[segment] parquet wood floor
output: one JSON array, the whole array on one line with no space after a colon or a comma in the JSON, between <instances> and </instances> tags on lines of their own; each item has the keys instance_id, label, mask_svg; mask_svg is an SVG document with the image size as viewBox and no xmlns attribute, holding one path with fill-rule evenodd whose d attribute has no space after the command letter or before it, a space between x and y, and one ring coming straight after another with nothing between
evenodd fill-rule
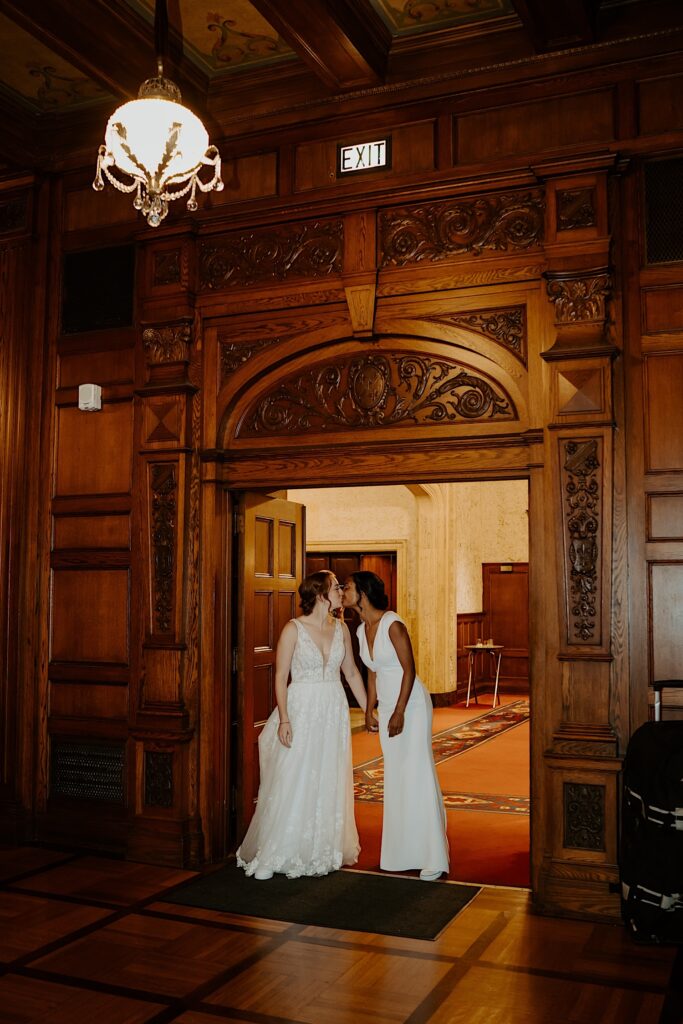
<instances>
[{"instance_id":1,"label":"parquet wood floor","mask_svg":"<svg viewBox=\"0 0 683 1024\"><path fill-rule=\"evenodd\" d=\"M683 1021L683 981L676 972L683 959L675 948L637 947L621 927L534 916L526 890L485 888L434 942L302 926L180 906L164 901L171 888L194 876L191 872L29 847L0 850L0 1024L214 1024L222 1020L248 1024L679 1024Z\"/></svg>"}]
</instances>

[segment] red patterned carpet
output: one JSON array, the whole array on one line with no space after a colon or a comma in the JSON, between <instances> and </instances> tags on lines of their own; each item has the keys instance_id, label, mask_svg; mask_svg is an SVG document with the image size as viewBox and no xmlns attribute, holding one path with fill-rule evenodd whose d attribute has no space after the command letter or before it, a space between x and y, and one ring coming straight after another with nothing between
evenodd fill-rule
<instances>
[{"instance_id":1,"label":"red patterned carpet","mask_svg":"<svg viewBox=\"0 0 683 1024\"><path fill-rule=\"evenodd\" d=\"M450 879L459 881L527 887L529 883L529 702L520 695L506 695L503 706L492 710L489 703L436 710L434 714L434 755L446 807L451 860ZM361 732L353 735L356 796L356 815L362 847L358 868L378 871L381 836L383 765L378 737Z\"/></svg>"}]
</instances>

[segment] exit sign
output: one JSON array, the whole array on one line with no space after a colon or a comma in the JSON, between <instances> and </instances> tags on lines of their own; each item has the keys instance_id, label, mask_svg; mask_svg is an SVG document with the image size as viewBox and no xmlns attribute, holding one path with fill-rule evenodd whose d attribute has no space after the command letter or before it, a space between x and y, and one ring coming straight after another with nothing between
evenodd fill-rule
<instances>
[{"instance_id":1,"label":"exit sign","mask_svg":"<svg viewBox=\"0 0 683 1024\"><path fill-rule=\"evenodd\" d=\"M337 148L337 178L357 173L391 168L391 137L386 137L375 141L344 145L339 144Z\"/></svg>"}]
</instances>

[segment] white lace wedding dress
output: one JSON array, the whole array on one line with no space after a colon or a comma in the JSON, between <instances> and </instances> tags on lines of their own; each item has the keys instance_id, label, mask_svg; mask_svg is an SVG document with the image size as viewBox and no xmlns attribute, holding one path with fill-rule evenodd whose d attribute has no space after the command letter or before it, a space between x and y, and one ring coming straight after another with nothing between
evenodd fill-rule
<instances>
[{"instance_id":1,"label":"white lace wedding dress","mask_svg":"<svg viewBox=\"0 0 683 1024\"><path fill-rule=\"evenodd\" d=\"M323 875L357 861L360 848L354 813L349 705L339 675L345 651L341 621L337 621L327 663L323 662L322 653L302 623L295 619L298 635L291 666L291 678L287 698L287 713L291 723L293 739L290 749L281 744L277 736L279 718L277 707L264 726L258 740L261 778L256 811L237 855L237 862L250 876L258 869L282 873L292 878L304 875Z\"/></svg>"}]
</instances>

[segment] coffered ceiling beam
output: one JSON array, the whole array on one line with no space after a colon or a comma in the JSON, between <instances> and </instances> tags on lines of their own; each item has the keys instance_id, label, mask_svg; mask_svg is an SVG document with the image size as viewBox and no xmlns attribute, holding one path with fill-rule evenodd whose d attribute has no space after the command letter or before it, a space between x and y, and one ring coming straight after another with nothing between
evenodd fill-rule
<instances>
[{"instance_id":1,"label":"coffered ceiling beam","mask_svg":"<svg viewBox=\"0 0 683 1024\"><path fill-rule=\"evenodd\" d=\"M376 85L383 81L391 39L390 33L367 0L335 0L334 4L319 0L251 0L252 4L281 35L316 75L330 88L336 90Z\"/></svg>"}]
</instances>

